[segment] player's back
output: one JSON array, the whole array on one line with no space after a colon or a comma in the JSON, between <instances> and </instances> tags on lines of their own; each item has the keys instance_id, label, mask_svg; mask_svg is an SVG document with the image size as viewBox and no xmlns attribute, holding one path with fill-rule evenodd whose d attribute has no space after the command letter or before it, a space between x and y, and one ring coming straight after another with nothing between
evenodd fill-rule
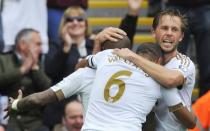
<instances>
[{"instance_id":1,"label":"player's back","mask_svg":"<svg viewBox=\"0 0 210 131\"><path fill-rule=\"evenodd\" d=\"M160 88L159 84L152 79L145 73L140 69L138 68L132 63L112 54L110 50L101 52L101 56L97 57L98 63L97 67L96 76L93 86L89 103L83 130L91 130L128 131L132 130L133 131L137 130L137 131L141 130L141 124L145 122L146 116L152 109L160 95Z\"/></svg>"}]
</instances>

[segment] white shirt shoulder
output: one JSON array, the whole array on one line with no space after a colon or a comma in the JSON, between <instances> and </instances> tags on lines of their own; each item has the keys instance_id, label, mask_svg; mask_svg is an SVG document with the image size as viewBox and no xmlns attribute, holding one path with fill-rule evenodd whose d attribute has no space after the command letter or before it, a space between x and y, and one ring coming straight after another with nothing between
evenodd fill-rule
<instances>
[{"instance_id":1,"label":"white shirt shoulder","mask_svg":"<svg viewBox=\"0 0 210 131\"><path fill-rule=\"evenodd\" d=\"M169 69L172 69L177 70L181 72L185 78L189 76L190 75L196 74L195 73L195 66L191 59L185 55L184 55L180 53L179 53L175 56L177 57L172 58L166 65L163 66Z\"/></svg>"},{"instance_id":2,"label":"white shirt shoulder","mask_svg":"<svg viewBox=\"0 0 210 131\"><path fill-rule=\"evenodd\" d=\"M91 90L94 78L95 78L95 70L94 70L90 68L86 67L87 68L81 68L76 71L68 76L66 77L61 81L55 85L50 88L55 92L61 90L64 95L65 98L67 98L71 96L76 94L80 95L81 99L84 109L84 113L85 113L87 108L88 102L90 95Z\"/></svg>"}]
</instances>

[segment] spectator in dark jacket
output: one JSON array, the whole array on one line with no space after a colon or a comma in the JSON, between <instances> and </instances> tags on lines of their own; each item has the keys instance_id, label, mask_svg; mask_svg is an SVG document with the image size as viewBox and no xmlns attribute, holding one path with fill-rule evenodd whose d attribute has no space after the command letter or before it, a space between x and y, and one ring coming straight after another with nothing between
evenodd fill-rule
<instances>
[{"instance_id":1,"label":"spectator in dark jacket","mask_svg":"<svg viewBox=\"0 0 210 131\"><path fill-rule=\"evenodd\" d=\"M39 58L41 51L41 39L39 34L40 33L33 29L24 29L19 32L17 36L16 35L15 47L14 51L4 54L0 54L0 90L1 94L11 97L17 97L18 90L21 89L25 95L27 95L44 90L50 87L51 83L50 79L46 75L42 69L39 64ZM9 119L8 124L8 131L20 131L24 130L37 131L47 131L47 128L43 124L42 119L42 115L41 110L33 110L29 111L17 112L12 112Z\"/></svg>"}]
</instances>

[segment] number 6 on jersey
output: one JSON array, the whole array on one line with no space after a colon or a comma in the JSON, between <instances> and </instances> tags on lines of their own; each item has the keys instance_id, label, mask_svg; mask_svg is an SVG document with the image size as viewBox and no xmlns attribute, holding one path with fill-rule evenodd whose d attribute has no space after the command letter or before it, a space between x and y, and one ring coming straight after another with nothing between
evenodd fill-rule
<instances>
[{"instance_id":1,"label":"number 6 on jersey","mask_svg":"<svg viewBox=\"0 0 210 131\"><path fill-rule=\"evenodd\" d=\"M131 76L132 72L124 70L120 71L119 71L112 75L110 79L108 81L105 87L104 92L104 99L108 102L114 103L115 102L119 100L123 94L125 89L125 82L119 79L116 79L120 76ZM116 95L114 96L110 96L110 88L113 86L111 85L116 85L120 88L119 89Z\"/></svg>"}]
</instances>

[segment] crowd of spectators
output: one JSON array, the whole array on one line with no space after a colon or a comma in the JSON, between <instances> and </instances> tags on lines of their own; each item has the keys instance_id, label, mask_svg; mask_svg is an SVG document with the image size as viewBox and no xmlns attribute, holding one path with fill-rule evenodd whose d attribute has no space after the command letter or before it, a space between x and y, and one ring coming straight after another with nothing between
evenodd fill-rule
<instances>
[{"instance_id":1,"label":"crowd of spectators","mask_svg":"<svg viewBox=\"0 0 210 131\"><path fill-rule=\"evenodd\" d=\"M0 82L1 87L0 90L0 98L1 102L6 99L4 103L9 101L9 97L16 97L20 88L23 92L24 96L30 95L32 93L38 92L48 88L59 81L64 77L72 73L75 69L75 65L82 59L93 52L94 40L90 38L88 33L87 14L86 12L87 8L87 0L83 0L79 1L75 0L68 1L62 0L44 0L40 1L35 0L31 1L23 0L1 0L1 8L0 45L1 49L0 60L1 65ZM34 111L29 111L17 112L10 114L9 120L3 118L5 114L4 110L7 106L2 104L1 109L1 120L2 128L7 128L9 130L19 131L24 130L36 131L41 130L52 130L56 124L62 123L62 115L64 111L64 104L70 101L78 98L74 96L69 99L62 102L52 104L40 109L34 109ZM136 28L138 13L140 7L140 3L136 4L135 2L129 1L129 11L122 21L120 26L122 29L126 29L131 40L133 38Z\"/></svg>"},{"instance_id":2,"label":"crowd of spectators","mask_svg":"<svg viewBox=\"0 0 210 131\"><path fill-rule=\"evenodd\" d=\"M67 116L67 107L71 104L64 105L70 101L74 104L79 104L76 95L66 100L57 103L53 103L43 108L28 112L26 111L10 114L10 119L3 119L4 114L4 108L8 105L4 104L9 101L9 97L16 97L18 89L22 90L24 95L27 95L44 90L55 84L71 73L75 71L75 67L77 63L88 55L92 54L94 43L94 39L90 37L87 19L88 4L88 0L15 0L0 0L0 86L0 131L6 129L17 131L25 130L36 131L41 130L45 131L52 130L56 124L62 123L64 125L68 123L66 116L62 117L64 113ZM198 84L200 91L199 97L203 95L210 90L210 56L208 53L210 50L210 0L166 0L149 0L150 6L156 8L149 8L149 16L153 16L162 9L167 8L174 8L180 10L181 13L185 14L188 21L188 29L185 33L182 42L178 48L180 52L186 54L188 48L190 44L195 43L196 61L199 72L199 79ZM128 0L129 11L122 20L119 28L124 30L133 43L133 38L136 31L140 6L131 0ZM195 42L191 42L193 38Z\"/></svg>"}]
</instances>

